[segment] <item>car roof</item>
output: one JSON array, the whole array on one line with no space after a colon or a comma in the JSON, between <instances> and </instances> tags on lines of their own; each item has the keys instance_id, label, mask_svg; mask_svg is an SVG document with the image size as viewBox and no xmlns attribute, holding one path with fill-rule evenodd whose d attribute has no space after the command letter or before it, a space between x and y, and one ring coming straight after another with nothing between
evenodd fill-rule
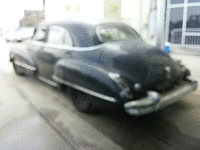
<instances>
[{"instance_id":1,"label":"car roof","mask_svg":"<svg viewBox=\"0 0 200 150\"><path fill-rule=\"evenodd\" d=\"M70 34L73 40L74 46L77 47L88 47L101 44L101 42L98 38L96 32L96 28L101 25L106 24L124 24L121 22L116 20L106 19L100 19L96 20L86 19L75 18L71 18L69 19L56 21L40 23L35 27L47 28L54 25L60 26L66 29Z\"/></svg>"},{"instance_id":2,"label":"car roof","mask_svg":"<svg viewBox=\"0 0 200 150\"><path fill-rule=\"evenodd\" d=\"M113 23L115 23L124 24L118 20L112 19L92 19L76 18L68 18L70 19L60 20L48 22L44 22L39 24L39 26L45 26L54 25L56 24L62 26L66 26L70 24L77 25L88 26L88 25L96 27L102 24Z\"/></svg>"}]
</instances>

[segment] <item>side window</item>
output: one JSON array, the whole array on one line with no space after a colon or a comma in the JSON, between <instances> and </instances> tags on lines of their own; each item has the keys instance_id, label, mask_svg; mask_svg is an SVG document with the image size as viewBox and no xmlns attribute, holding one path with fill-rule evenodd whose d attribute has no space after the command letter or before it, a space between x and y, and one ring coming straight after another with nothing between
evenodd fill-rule
<instances>
[{"instance_id":1,"label":"side window","mask_svg":"<svg viewBox=\"0 0 200 150\"><path fill-rule=\"evenodd\" d=\"M46 34L46 33L45 29L40 29L38 27L34 33L33 38L32 36L32 40L37 41L43 41L44 42Z\"/></svg>"},{"instance_id":2,"label":"side window","mask_svg":"<svg viewBox=\"0 0 200 150\"><path fill-rule=\"evenodd\" d=\"M64 33L60 30L58 29L50 29L48 34L47 43L52 44L63 44Z\"/></svg>"},{"instance_id":3,"label":"side window","mask_svg":"<svg viewBox=\"0 0 200 150\"><path fill-rule=\"evenodd\" d=\"M66 30L61 27L57 27L57 26L55 27L50 27L49 30L47 39L47 43L52 44L66 45L71 46L73 45L72 42L71 36L70 35Z\"/></svg>"}]
</instances>

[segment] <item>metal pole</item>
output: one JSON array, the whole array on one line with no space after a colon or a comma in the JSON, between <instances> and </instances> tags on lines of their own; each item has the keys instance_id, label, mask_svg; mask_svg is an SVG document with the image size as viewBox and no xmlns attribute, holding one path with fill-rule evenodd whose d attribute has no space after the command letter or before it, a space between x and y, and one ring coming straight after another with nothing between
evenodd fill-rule
<instances>
[{"instance_id":1,"label":"metal pole","mask_svg":"<svg viewBox=\"0 0 200 150\"><path fill-rule=\"evenodd\" d=\"M157 0L157 19L156 23L157 27L156 36L156 44L157 48L162 49L164 49L165 33L164 35L165 27L165 10L166 12L165 8L166 4L165 1L161 0Z\"/></svg>"},{"instance_id":2,"label":"metal pole","mask_svg":"<svg viewBox=\"0 0 200 150\"><path fill-rule=\"evenodd\" d=\"M45 21L45 0L43 0L43 9L44 19Z\"/></svg>"},{"instance_id":3,"label":"metal pole","mask_svg":"<svg viewBox=\"0 0 200 150\"><path fill-rule=\"evenodd\" d=\"M143 21L143 0L140 0L140 26L141 24L139 31L140 29L140 33L142 33L143 25L142 27Z\"/></svg>"},{"instance_id":4,"label":"metal pole","mask_svg":"<svg viewBox=\"0 0 200 150\"><path fill-rule=\"evenodd\" d=\"M185 0L184 3L183 17L182 31L181 45L182 46L184 46L185 42L186 27L187 23L187 11L188 5L187 7L188 3L188 0Z\"/></svg>"}]
</instances>

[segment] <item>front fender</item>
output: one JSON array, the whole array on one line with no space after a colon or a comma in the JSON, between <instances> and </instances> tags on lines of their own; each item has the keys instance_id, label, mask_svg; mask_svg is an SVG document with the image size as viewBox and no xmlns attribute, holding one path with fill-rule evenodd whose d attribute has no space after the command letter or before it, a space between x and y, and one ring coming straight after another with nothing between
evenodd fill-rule
<instances>
[{"instance_id":1,"label":"front fender","mask_svg":"<svg viewBox=\"0 0 200 150\"><path fill-rule=\"evenodd\" d=\"M81 91L92 95L101 98L102 95L114 98L113 100L110 101L116 102L121 99L119 94L121 89L118 87L117 83L108 76L108 71L101 67L93 64L88 64L79 60L69 59L61 59L55 64L54 69L54 74L53 76L54 80L60 83L66 84ZM87 90L91 92L88 93ZM95 92L96 94L92 93ZM106 97L102 98L103 99Z\"/></svg>"},{"instance_id":2,"label":"front fender","mask_svg":"<svg viewBox=\"0 0 200 150\"><path fill-rule=\"evenodd\" d=\"M27 49L27 47L23 44L24 45L20 44L19 44L12 46L10 49L10 61L13 61L14 59L19 61L23 63L25 63L32 66L36 66L36 65L31 55Z\"/></svg>"},{"instance_id":3,"label":"front fender","mask_svg":"<svg viewBox=\"0 0 200 150\"><path fill-rule=\"evenodd\" d=\"M37 67L31 55L27 49L25 45L18 44L13 46L10 49L10 61L14 63L16 65L21 66L19 67L23 68L24 72L25 72L32 75L32 74L36 75L35 74L37 71ZM28 72L31 71L30 73Z\"/></svg>"}]
</instances>

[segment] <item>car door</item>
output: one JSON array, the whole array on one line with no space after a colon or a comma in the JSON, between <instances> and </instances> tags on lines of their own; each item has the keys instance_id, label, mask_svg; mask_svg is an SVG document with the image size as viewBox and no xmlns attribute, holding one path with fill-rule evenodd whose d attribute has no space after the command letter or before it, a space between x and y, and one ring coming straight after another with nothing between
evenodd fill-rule
<instances>
[{"instance_id":1,"label":"car door","mask_svg":"<svg viewBox=\"0 0 200 150\"><path fill-rule=\"evenodd\" d=\"M65 28L57 26L53 25L55 26L51 26L48 28L48 32L45 45L43 49L40 49L37 53L37 59L38 61L40 66L39 71L40 79L42 76L42 78L51 82L52 81L53 81L52 77L53 73L53 69L55 64L59 59L64 57L71 58L72 56L72 54L70 48L73 46L72 39L69 33Z\"/></svg>"},{"instance_id":2,"label":"car door","mask_svg":"<svg viewBox=\"0 0 200 150\"><path fill-rule=\"evenodd\" d=\"M31 55L35 64L36 64L38 68L38 73L41 67L39 61L38 63L37 54L38 51L42 51L43 50L46 37L46 29L44 28L39 27L37 28L36 28L32 37L31 41L27 42L27 49Z\"/></svg>"}]
</instances>

